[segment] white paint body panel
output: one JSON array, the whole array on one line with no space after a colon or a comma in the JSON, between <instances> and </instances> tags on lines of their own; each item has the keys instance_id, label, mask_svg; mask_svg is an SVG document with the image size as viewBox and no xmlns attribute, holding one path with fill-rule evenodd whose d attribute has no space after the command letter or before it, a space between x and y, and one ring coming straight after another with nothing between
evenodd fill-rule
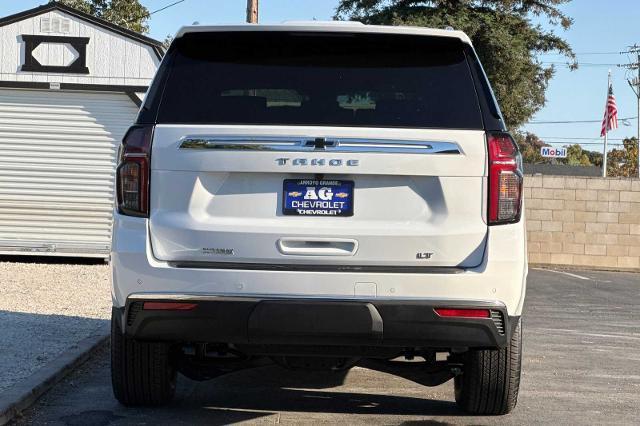
<instances>
[{"instance_id":1,"label":"white paint body panel","mask_svg":"<svg viewBox=\"0 0 640 426\"><path fill-rule=\"evenodd\" d=\"M0 253L54 252L59 255L109 256L114 189L113 182L118 144L135 117L137 108L127 95L120 94L0 89Z\"/></svg>"},{"instance_id":2,"label":"white paint body panel","mask_svg":"<svg viewBox=\"0 0 640 426\"><path fill-rule=\"evenodd\" d=\"M440 299L474 301L498 301L505 304L510 315L521 315L524 298L527 268L524 217L516 224L487 227L485 223L486 145L483 132L471 131L408 129L375 129L255 126L157 126L152 155L152 190L151 219L115 215L112 258L114 306L122 307L131 293L143 293L295 298L369 299L373 297L406 300ZM178 142L185 134L194 135L280 135L352 137L375 134L376 138L456 141L465 155L446 157L425 155L359 154L361 167L354 179L436 179L445 191L450 214L447 226L433 227L432 241L441 237L442 247L469 247L469 234L459 240L455 240L455 232L463 233L481 223L484 245L477 264L454 273L400 273L275 271L179 268L160 258L166 256L194 260L192 248L199 244L220 245L228 237L243 250L253 246L274 247L280 235L318 235L350 239L357 232L358 250L363 250L363 242L386 252L386 258L372 256L377 264L402 265L398 253L406 254L404 244L395 244L393 239L428 230L428 221L418 224L414 218L400 216L402 212L414 212L406 202L412 193L399 190L398 197L378 206L387 214L398 215L392 224L381 221L377 228L366 221L353 221L346 226L333 223L333 229L311 226L304 217L298 226L278 227L272 223L260 223L242 207L245 200L239 195L262 198L250 208L254 213L256 207L273 212L276 208L274 190L262 191L261 185L273 185L274 178L278 192L283 174L300 175L300 170L275 165L275 157L285 155L306 156L298 153L199 151L178 150ZM218 185L231 175L248 175L253 174L261 177L243 190L224 194L240 203L222 204L216 215L210 215L212 192L205 190L208 185ZM313 258L313 263L349 264L343 255ZM266 248L260 252L261 261L281 262ZM303 259L287 257L287 263L303 263ZM363 212L364 218L377 214L367 209ZM227 233L210 234L217 227ZM400 242L410 244L411 240L406 238ZM354 154L340 153L341 158ZM154 231L163 237L160 241Z\"/></svg>"},{"instance_id":3,"label":"white paint body panel","mask_svg":"<svg viewBox=\"0 0 640 426\"><path fill-rule=\"evenodd\" d=\"M355 300L371 298L371 293L363 294L359 292L358 283L374 283L376 290L375 298L389 298L398 300L439 299L479 300L500 301L506 305L509 315L520 315L523 307L527 273L525 232L523 223L490 227L487 237L487 247L480 265L457 274L372 273L306 272L229 270L176 268L154 257L150 243L148 219L124 216L115 214L112 260L113 281L112 294L114 307L122 307L131 293L144 293L210 295L227 295L253 297L310 298L317 297Z\"/></svg>"},{"instance_id":4,"label":"white paint body panel","mask_svg":"<svg viewBox=\"0 0 640 426\"><path fill-rule=\"evenodd\" d=\"M190 126L160 125L155 128L152 149L150 241L157 259L168 261L204 261L297 264L310 262L334 265L458 266L477 266L481 261L485 246L487 227L484 215L485 195L485 140L484 131L277 126ZM460 148L461 154L436 154L316 152L228 151L179 149L184 136L212 135L237 137L252 136L327 138L365 138L375 134L378 142L402 140L453 142ZM350 217L311 217L287 216L282 213L283 181L287 179L309 179L320 173L327 179L354 181L354 215ZM284 253L278 248L282 241L292 239L314 243L322 239L326 244L342 239L352 240L359 248L348 255L326 253L317 255ZM277 160L282 157L326 160L325 165L279 165ZM233 249L233 255L217 254L206 248ZM341 159L346 163L338 167L329 165L330 159ZM432 253L428 260L416 258L418 253ZM356 167L346 165L347 160L358 160Z\"/></svg>"}]
</instances>

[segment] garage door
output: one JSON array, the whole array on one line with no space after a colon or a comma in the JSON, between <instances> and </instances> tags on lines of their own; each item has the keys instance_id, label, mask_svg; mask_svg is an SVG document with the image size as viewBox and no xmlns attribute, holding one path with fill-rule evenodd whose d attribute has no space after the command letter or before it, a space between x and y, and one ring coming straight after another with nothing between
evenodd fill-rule
<instances>
[{"instance_id":1,"label":"garage door","mask_svg":"<svg viewBox=\"0 0 640 426\"><path fill-rule=\"evenodd\" d=\"M0 253L23 253L92 256L107 256L110 249L111 226L114 190L113 180L118 146L124 134L135 118L137 107L126 94L0 89Z\"/></svg>"}]
</instances>

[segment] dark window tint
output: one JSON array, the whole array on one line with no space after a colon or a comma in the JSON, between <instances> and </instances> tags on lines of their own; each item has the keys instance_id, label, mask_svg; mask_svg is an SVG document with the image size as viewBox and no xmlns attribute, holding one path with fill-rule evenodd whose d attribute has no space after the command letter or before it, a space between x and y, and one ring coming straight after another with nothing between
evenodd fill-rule
<instances>
[{"instance_id":1,"label":"dark window tint","mask_svg":"<svg viewBox=\"0 0 640 426\"><path fill-rule=\"evenodd\" d=\"M171 68L158 114L158 123L310 125L482 129L482 119L470 70L465 57L463 45L458 39L380 34L259 32L193 33L179 39L169 53L172 57Z\"/></svg>"}]
</instances>

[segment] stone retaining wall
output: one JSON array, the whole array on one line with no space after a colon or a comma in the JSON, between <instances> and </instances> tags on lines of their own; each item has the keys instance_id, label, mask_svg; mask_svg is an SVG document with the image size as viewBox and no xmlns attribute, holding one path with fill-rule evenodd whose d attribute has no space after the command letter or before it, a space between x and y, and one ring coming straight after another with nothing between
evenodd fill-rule
<instances>
[{"instance_id":1,"label":"stone retaining wall","mask_svg":"<svg viewBox=\"0 0 640 426\"><path fill-rule=\"evenodd\" d=\"M528 240L529 262L535 264L546 264L619 269L640 269L640 179L630 179L534 175L526 175L524 191Z\"/></svg>"}]
</instances>

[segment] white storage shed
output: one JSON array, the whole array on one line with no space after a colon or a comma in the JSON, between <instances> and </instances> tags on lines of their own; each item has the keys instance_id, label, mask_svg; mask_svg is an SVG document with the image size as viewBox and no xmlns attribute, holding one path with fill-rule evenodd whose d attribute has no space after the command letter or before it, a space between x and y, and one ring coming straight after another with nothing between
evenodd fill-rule
<instances>
[{"instance_id":1,"label":"white storage shed","mask_svg":"<svg viewBox=\"0 0 640 426\"><path fill-rule=\"evenodd\" d=\"M162 46L160 42L57 3L52 3L0 19L0 254L24 254L107 257L110 249L115 167L118 147L124 134L135 118L138 108L163 55Z\"/></svg>"}]
</instances>

